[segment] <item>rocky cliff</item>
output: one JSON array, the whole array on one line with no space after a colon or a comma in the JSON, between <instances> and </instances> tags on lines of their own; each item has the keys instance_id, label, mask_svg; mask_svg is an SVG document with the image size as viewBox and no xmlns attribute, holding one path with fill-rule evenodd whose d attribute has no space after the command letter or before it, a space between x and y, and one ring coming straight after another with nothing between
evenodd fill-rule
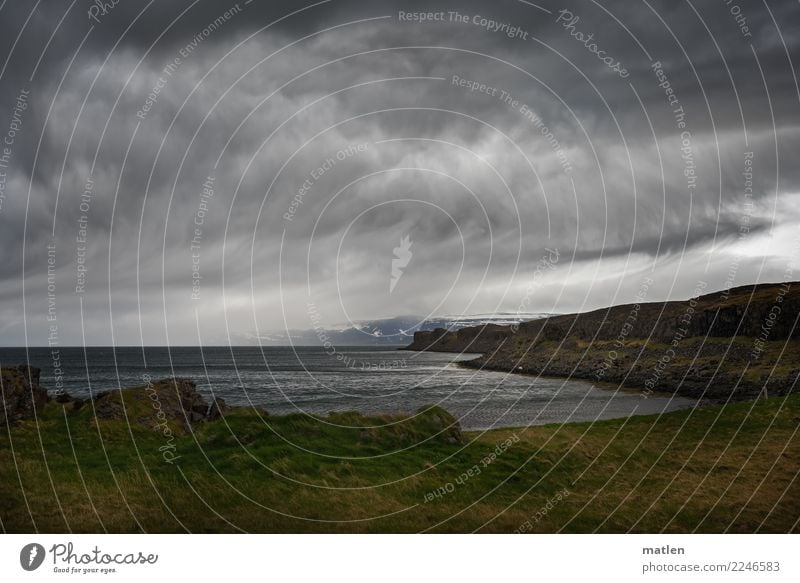
<instances>
[{"instance_id":1,"label":"rocky cliff","mask_svg":"<svg viewBox=\"0 0 800 583\"><path fill-rule=\"evenodd\" d=\"M462 364L468 366L540 375L572 377L616 384L645 391L666 391L720 400L750 398L765 391L769 394L784 394L794 389L800 369L800 329L797 324L800 307L800 282L746 286L696 297L685 301L630 304L578 314L563 315L524 323L516 327L485 326L451 331L418 332L408 349L450 352L479 352L484 356Z\"/></svg>"}]
</instances>

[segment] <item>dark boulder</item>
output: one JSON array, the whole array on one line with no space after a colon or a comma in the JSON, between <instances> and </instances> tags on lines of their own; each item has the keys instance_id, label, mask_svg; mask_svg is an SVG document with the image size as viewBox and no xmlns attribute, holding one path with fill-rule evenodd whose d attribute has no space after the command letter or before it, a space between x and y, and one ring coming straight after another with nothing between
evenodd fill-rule
<instances>
[{"instance_id":1,"label":"dark boulder","mask_svg":"<svg viewBox=\"0 0 800 583\"><path fill-rule=\"evenodd\" d=\"M28 365L20 365L16 367L3 367L0 371L0 391L2 395L2 411L0 411L0 426L5 426L22 420L34 418L42 410L49 399L46 390L39 385L40 375L40 369L35 368Z\"/></svg>"},{"instance_id":2,"label":"dark boulder","mask_svg":"<svg viewBox=\"0 0 800 583\"><path fill-rule=\"evenodd\" d=\"M66 411L77 411L81 409L85 403L84 399L74 397L64 390L56 393L53 400L57 403L63 406Z\"/></svg>"},{"instance_id":3,"label":"dark boulder","mask_svg":"<svg viewBox=\"0 0 800 583\"><path fill-rule=\"evenodd\" d=\"M195 383L189 379L176 378L153 381L142 387L119 389L99 394L92 400L96 420L118 420L125 419L154 430L163 430L168 426L173 430L190 431L193 425L219 419L228 408L223 399L217 398L210 403L197 391Z\"/></svg>"},{"instance_id":4,"label":"dark boulder","mask_svg":"<svg viewBox=\"0 0 800 583\"><path fill-rule=\"evenodd\" d=\"M221 418L226 410L227 410L227 406L223 398L214 398L209 406L205 416L207 421L215 421Z\"/></svg>"}]
</instances>

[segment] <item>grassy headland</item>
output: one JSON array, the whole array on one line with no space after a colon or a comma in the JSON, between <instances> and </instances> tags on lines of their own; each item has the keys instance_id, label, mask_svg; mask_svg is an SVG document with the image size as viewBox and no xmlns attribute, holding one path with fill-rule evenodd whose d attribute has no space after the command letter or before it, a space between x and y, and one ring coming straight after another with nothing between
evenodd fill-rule
<instances>
[{"instance_id":1,"label":"grassy headland","mask_svg":"<svg viewBox=\"0 0 800 583\"><path fill-rule=\"evenodd\" d=\"M256 410L230 409L218 419L189 424L172 419L162 424L139 388L114 396L125 404L122 417L98 413L92 402L79 406L49 401L36 417L7 426L0 437L0 524L5 532L419 532L559 532L694 532L798 532L800 515L800 395L618 420L461 434L451 415L435 407L411 419L343 413L316 420L303 415L273 417Z\"/></svg>"}]
</instances>

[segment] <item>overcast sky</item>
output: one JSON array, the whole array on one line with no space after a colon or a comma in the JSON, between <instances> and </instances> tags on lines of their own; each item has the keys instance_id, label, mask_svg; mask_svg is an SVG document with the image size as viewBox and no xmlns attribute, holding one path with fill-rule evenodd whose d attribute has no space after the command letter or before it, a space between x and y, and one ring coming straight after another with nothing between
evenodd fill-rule
<instances>
[{"instance_id":1,"label":"overcast sky","mask_svg":"<svg viewBox=\"0 0 800 583\"><path fill-rule=\"evenodd\" d=\"M369 1L320 3L122 0L106 11L88 0L0 2L0 308L0 344L67 345L224 343L284 329L334 325L374 318L504 312L569 312L631 302L645 279L652 278L647 300L686 299L702 280L709 290L798 277L800 201L800 96L797 79L800 9L798 1L479 1L451 3ZM435 12L423 23L413 13Z\"/></svg>"}]
</instances>

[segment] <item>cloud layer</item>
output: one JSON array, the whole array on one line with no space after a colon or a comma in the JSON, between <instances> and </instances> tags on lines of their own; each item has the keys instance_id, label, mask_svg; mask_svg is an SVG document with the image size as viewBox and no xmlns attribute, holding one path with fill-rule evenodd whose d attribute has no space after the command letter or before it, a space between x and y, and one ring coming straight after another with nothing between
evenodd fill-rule
<instances>
[{"instance_id":1,"label":"cloud layer","mask_svg":"<svg viewBox=\"0 0 800 583\"><path fill-rule=\"evenodd\" d=\"M605 2L595 3L461 2L457 10L418 2L230 3L121 1L104 14L82 1L0 9L2 65L0 132L5 140L0 213L0 341L6 344L95 344L214 344L273 330L311 328L310 310L327 325L393 316L512 312L525 297L529 311L566 312L631 301L645 275L656 279L652 300L686 297L701 278L711 289L787 278L797 257L799 170L792 157L798 146L797 31L787 25L799 16L796 2L744 3ZM391 287L394 251L406 236L413 244L399 280ZM543 274L535 270L547 249L558 251L558 265Z\"/></svg>"}]
</instances>

